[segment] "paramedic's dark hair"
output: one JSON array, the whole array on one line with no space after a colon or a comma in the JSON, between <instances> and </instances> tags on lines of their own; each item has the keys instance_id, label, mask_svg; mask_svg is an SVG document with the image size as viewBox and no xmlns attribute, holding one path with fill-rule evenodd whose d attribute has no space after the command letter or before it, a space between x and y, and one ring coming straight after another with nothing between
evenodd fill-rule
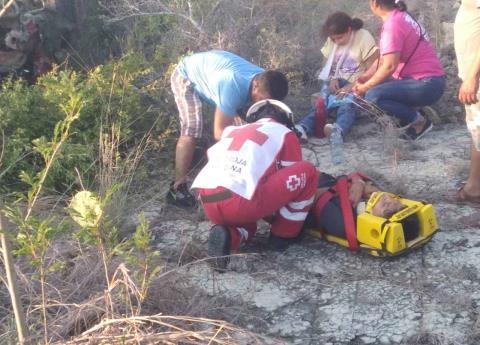
<instances>
[{"instance_id":1,"label":"paramedic's dark hair","mask_svg":"<svg viewBox=\"0 0 480 345\"><path fill-rule=\"evenodd\" d=\"M264 94L268 94L269 98L281 101L287 96L288 92L288 81L285 75L281 72L273 70L268 70L256 75L254 79L258 82L258 87L260 92Z\"/></svg>"},{"instance_id":2,"label":"paramedic's dark hair","mask_svg":"<svg viewBox=\"0 0 480 345\"><path fill-rule=\"evenodd\" d=\"M377 4L378 5L387 9L393 9L395 8L403 12L407 11L407 6L405 2L404 1L386 0L374 0Z\"/></svg>"},{"instance_id":3,"label":"paramedic's dark hair","mask_svg":"<svg viewBox=\"0 0 480 345\"><path fill-rule=\"evenodd\" d=\"M327 19L322 28L322 37L326 38L332 35L336 35L346 33L350 27L354 31L360 30L363 26L363 20L356 18L351 18L347 13L343 12L335 12L327 17Z\"/></svg>"}]
</instances>

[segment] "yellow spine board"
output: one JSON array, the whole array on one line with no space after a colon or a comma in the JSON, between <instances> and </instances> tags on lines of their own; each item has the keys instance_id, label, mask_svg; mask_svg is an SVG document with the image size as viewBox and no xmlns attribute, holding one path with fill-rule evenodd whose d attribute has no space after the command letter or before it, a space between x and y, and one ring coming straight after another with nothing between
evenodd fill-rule
<instances>
[{"instance_id":1,"label":"yellow spine board","mask_svg":"<svg viewBox=\"0 0 480 345\"><path fill-rule=\"evenodd\" d=\"M438 225L434 209L431 204L425 204L421 202L401 198L400 201L408 207L398 212L388 219L375 216L368 213L363 213L357 216L357 239L360 245L360 249L368 251L370 255L381 257L398 255L425 243L431 239L438 229ZM403 226L401 221L413 214L416 214L419 222L418 236L407 243L405 239ZM326 241L335 243L345 247L349 247L346 239L327 234L319 229L311 229L309 234L325 239Z\"/></svg>"}]
</instances>

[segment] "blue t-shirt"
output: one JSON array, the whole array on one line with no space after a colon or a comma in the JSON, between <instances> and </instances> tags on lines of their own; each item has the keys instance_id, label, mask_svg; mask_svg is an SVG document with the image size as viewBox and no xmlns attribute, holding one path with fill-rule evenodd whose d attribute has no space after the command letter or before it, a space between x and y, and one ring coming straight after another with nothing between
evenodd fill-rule
<instances>
[{"instance_id":1,"label":"blue t-shirt","mask_svg":"<svg viewBox=\"0 0 480 345\"><path fill-rule=\"evenodd\" d=\"M195 90L203 100L219 108L226 115L233 116L237 114L237 110L246 105L250 100L250 86L254 76L265 70L234 54L225 51L213 50L184 57L180 62L178 67L181 74L193 84Z\"/></svg>"}]
</instances>

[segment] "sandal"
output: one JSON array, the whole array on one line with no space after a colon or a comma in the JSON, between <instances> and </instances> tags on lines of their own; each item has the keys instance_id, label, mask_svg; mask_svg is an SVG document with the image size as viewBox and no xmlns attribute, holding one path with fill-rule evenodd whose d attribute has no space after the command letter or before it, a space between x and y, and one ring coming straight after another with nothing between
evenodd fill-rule
<instances>
[{"instance_id":1,"label":"sandal","mask_svg":"<svg viewBox=\"0 0 480 345\"><path fill-rule=\"evenodd\" d=\"M464 190L465 185L462 185L457 191L454 195L447 196L447 201L457 204L462 205L468 205L472 207L479 208L480 208L480 196L476 196L476 197L468 195Z\"/></svg>"}]
</instances>

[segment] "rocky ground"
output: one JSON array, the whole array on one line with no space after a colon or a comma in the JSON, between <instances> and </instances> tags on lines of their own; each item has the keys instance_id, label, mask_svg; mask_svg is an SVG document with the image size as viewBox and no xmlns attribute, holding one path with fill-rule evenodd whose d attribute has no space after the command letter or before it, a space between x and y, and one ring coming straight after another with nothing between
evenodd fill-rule
<instances>
[{"instance_id":1,"label":"rocky ground","mask_svg":"<svg viewBox=\"0 0 480 345\"><path fill-rule=\"evenodd\" d=\"M205 260L205 249L210 224L200 212L188 212L165 206L163 198L169 179L163 176L161 185L152 184L149 192L154 196L138 206L134 213L141 209L150 221L158 248L172 266L189 292L182 303L210 309L207 315L224 319L260 335L259 344L357 345L365 344L440 345L475 345L480 343L479 307L480 303L480 225L465 224L461 218L480 211L467 205L457 205L445 196L453 192L467 176L469 159L469 137L464 124L462 110L455 98L458 85L452 42L452 24L458 3L452 0L448 2L424 1L410 1L413 10L423 12L430 9L432 14L419 19L432 21L430 29L437 27L444 34L436 37L449 78L448 91L435 106L439 113L434 130L418 142L413 143L395 139L391 132L386 133L366 117L362 118L345 143L346 163L340 166L331 165L329 143L324 139L311 139L303 148L304 155L321 170L336 175L359 170L373 177L384 189L434 204L441 230L423 247L401 257L390 259L375 258L363 253L353 253L343 248L308 236L300 243L292 246L284 253L272 252L265 248L269 228L264 223L254 240L233 258L228 272L221 274L213 272ZM288 101L296 113L302 114L308 109L308 97L298 97L309 94L303 91L296 95L293 89Z\"/></svg>"},{"instance_id":2,"label":"rocky ground","mask_svg":"<svg viewBox=\"0 0 480 345\"><path fill-rule=\"evenodd\" d=\"M284 254L266 250L264 244L268 235L268 229L264 224L253 242L245 247L232 261L229 271L223 274L214 273L204 260L209 224L199 212L193 214L166 207L160 194L142 206L153 227L155 242L164 257L168 257L172 264L185 264L177 271L192 291L216 300L219 309L228 320L252 331L271 338L259 341L266 344L322 344L326 345L369 344L440 344L473 345L480 343L480 325L478 318L480 299L480 226L473 228L462 224L460 217L476 213L476 208L449 202L445 195L466 177L469 157L469 138L465 127L459 124L440 125L418 142L414 143L388 138L378 126L363 118L345 143L346 163L341 166L333 166L330 160L329 146L325 139L312 139L303 148L305 156L323 171L336 174L359 170L371 175L386 189L417 199L426 200L434 204L441 229L431 241L422 248L401 257L390 259L375 258L363 253L353 253L343 248L308 236L300 243L292 246Z\"/></svg>"}]
</instances>

